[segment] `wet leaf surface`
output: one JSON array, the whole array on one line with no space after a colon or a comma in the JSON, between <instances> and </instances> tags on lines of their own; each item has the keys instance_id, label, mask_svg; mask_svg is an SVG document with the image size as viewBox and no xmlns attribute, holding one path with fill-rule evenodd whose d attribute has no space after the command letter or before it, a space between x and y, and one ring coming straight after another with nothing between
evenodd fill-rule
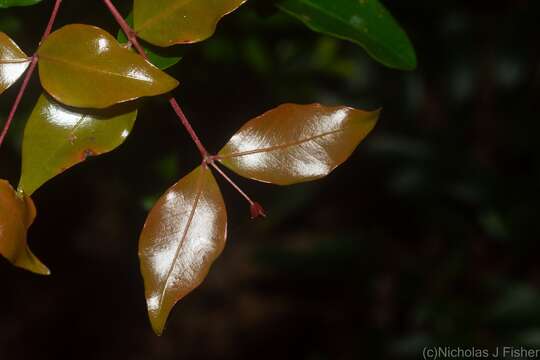
<instances>
[{"instance_id":1,"label":"wet leaf surface","mask_svg":"<svg viewBox=\"0 0 540 360\"><path fill-rule=\"evenodd\" d=\"M171 310L177 302L202 283L212 264L222 251L226 241L227 223L226 209L218 186L210 170L205 166L200 166L170 188L158 201L148 216L140 238L139 251L141 270L144 280L148 310L153 329L157 334L161 334Z\"/></svg>"},{"instance_id":2,"label":"wet leaf surface","mask_svg":"<svg viewBox=\"0 0 540 360\"><path fill-rule=\"evenodd\" d=\"M41 275L49 275L50 271L30 250L27 244L27 233L28 229L35 219L36 213L35 207L31 198L20 193L16 193L7 181L0 179L0 254L9 260L13 265Z\"/></svg>"},{"instance_id":3,"label":"wet leaf surface","mask_svg":"<svg viewBox=\"0 0 540 360\"><path fill-rule=\"evenodd\" d=\"M284 104L246 123L231 139L219 153L220 161L232 170L245 177L261 181L282 185L286 185L318 179L327 175L348 158L358 145L374 127L380 111L368 112L347 107L326 107L318 104L306 105Z\"/></svg>"},{"instance_id":4,"label":"wet leaf surface","mask_svg":"<svg viewBox=\"0 0 540 360\"><path fill-rule=\"evenodd\" d=\"M22 173L19 189L30 195L48 180L77 164L83 161L88 157L102 154L111 151L123 143L131 131L137 115L135 104L123 104L104 110L93 110L69 108L55 101L46 95L41 95L26 125L23 140L23 150Z\"/></svg>"},{"instance_id":5,"label":"wet leaf surface","mask_svg":"<svg viewBox=\"0 0 540 360\"><path fill-rule=\"evenodd\" d=\"M19 48L15 42L4 33L0 31L0 94L2 93L12 85L20 78L27 68L31 61L25 53Z\"/></svg>"},{"instance_id":6,"label":"wet leaf surface","mask_svg":"<svg viewBox=\"0 0 540 360\"><path fill-rule=\"evenodd\" d=\"M114 37L103 30L93 26L76 24L66 26L56 31L49 36L38 50L40 79L43 86L57 101L69 106L88 108L105 108L118 103L136 99L145 96L153 96L169 92L178 85L177 81L148 62L138 55L120 45Z\"/></svg>"}]
</instances>

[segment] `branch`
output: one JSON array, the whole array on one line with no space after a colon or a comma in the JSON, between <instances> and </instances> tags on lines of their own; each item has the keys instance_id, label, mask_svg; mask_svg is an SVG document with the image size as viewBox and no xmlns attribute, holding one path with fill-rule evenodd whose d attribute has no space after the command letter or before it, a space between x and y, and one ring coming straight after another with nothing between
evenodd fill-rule
<instances>
[{"instance_id":1,"label":"branch","mask_svg":"<svg viewBox=\"0 0 540 360\"><path fill-rule=\"evenodd\" d=\"M204 146L198 137L177 101L172 95L169 99L169 103L179 118L186 130L190 135L192 139L198 148L204 160L206 160L209 156L209 154Z\"/></svg>"},{"instance_id":2,"label":"branch","mask_svg":"<svg viewBox=\"0 0 540 360\"><path fill-rule=\"evenodd\" d=\"M7 134L19 105L24 95L29 82L37 64L38 57L34 56L31 58L31 62L25 73L24 79L19 91L12 106L8 117L4 125L4 127L0 136L0 148Z\"/></svg>"},{"instance_id":3,"label":"branch","mask_svg":"<svg viewBox=\"0 0 540 360\"><path fill-rule=\"evenodd\" d=\"M250 197L231 179L216 165L214 161L216 157L209 154L202 142L200 140L182 109L175 98L171 95L169 98L169 102L177 116L197 147L203 160L202 164L209 164L229 183L247 200L250 206L251 215L252 219L259 217L266 217L263 207L259 203L252 201ZM103 0L103 1L128 39L128 43L132 44L133 46L142 57L148 61L148 58L143 48L139 43L136 32L132 29L114 5L111 0Z\"/></svg>"},{"instance_id":4,"label":"branch","mask_svg":"<svg viewBox=\"0 0 540 360\"><path fill-rule=\"evenodd\" d=\"M212 167L236 190L243 196L250 205L251 218L266 217L265 211L261 205L257 202L255 202L229 177L224 172L213 160L208 161Z\"/></svg>"},{"instance_id":5,"label":"branch","mask_svg":"<svg viewBox=\"0 0 540 360\"><path fill-rule=\"evenodd\" d=\"M28 86L30 80L33 74L38 61L38 57L35 53L31 58L31 62L25 73L24 79L14 102L11 109L2 131L0 135L0 147L2 146L15 115L19 105L23 97ZM62 0L56 0L54 7L51 14L47 25L45 29L41 39L40 44L46 39L52 30L53 25L57 16Z\"/></svg>"},{"instance_id":6,"label":"branch","mask_svg":"<svg viewBox=\"0 0 540 360\"><path fill-rule=\"evenodd\" d=\"M141 56L148 61L148 58L144 49L140 44L136 35L136 33L129 25L125 20L118 10L110 0L103 0L105 4L128 39L128 42L132 44Z\"/></svg>"},{"instance_id":7,"label":"branch","mask_svg":"<svg viewBox=\"0 0 540 360\"><path fill-rule=\"evenodd\" d=\"M148 58L143 48L139 42L136 33L125 20L111 1L112 0L103 0L103 1L125 34L128 40L142 57L148 61ZM208 158L209 154L197 135L176 99L171 95L169 98L169 102L184 127L196 145L204 161Z\"/></svg>"},{"instance_id":8,"label":"branch","mask_svg":"<svg viewBox=\"0 0 540 360\"><path fill-rule=\"evenodd\" d=\"M56 0L55 3L54 7L50 16L49 21L41 39L40 44L46 39L51 32L59 10L62 0Z\"/></svg>"}]
</instances>

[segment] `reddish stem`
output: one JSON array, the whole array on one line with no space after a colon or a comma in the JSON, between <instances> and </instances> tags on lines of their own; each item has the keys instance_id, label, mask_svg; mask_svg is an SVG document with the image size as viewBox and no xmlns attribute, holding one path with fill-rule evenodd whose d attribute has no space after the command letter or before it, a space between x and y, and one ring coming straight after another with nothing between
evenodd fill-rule
<instances>
[{"instance_id":1,"label":"reddish stem","mask_svg":"<svg viewBox=\"0 0 540 360\"><path fill-rule=\"evenodd\" d=\"M171 95L168 100L171 106L180 120L182 124L190 136L197 147L203 159L203 164L209 164L227 181L247 200L250 205L252 218L261 217L259 216L266 217L264 210L260 204L251 200L249 196L215 164L214 160L219 157L210 155L203 144L200 140L185 114L175 98ZM103 1L123 31L128 39L128 43L132 44L133 46L142 57L148 60L148 58L143 48L139 43L136 32L132 29L114 5L111 0L103 0Z\"/></svg>"},{"instance_id":2,"label":"reddish stem","mask_svg":"<svg viewBox=\"0 0 540 360\"><path fill-rule=\"evenodd\" d=\"M206 160L209 156L208 152L198 137L177 101L172 95L169 99L170 104L179 118L186 130L189 134L199 150L204 160Z\"/></svg>"},{"instance_id":3,"label":"reddish stem","mask_svg":"<svg viewBox=\"0 0 540 360\"><path fill-rule=\"evenodd\" d=\"M19 105L23 97L28 86L30 80L33 74L38 61L38 57L35 53L31 58L31 61L29 66L25 72L25 75L21 86L14 102L11 109L2 131L0 135L0 148L4 141L15 115ZM41 39L40 44L46 39L52 30L53 25L57 16L62 0L56 0L47 25L45 29Z\"/></svg>"},{"instance_id":4,"label":"reddish stem","mask_svg":"<svg viewBox=\"0 0 540 360\"><path fill-rule=\"evenodd\" d=\"M265 211L262 206L258 203L253 201L234 181L220 168L218 166L214 161L209 161L208 163L228 182L232 185L232 187L240 193L246 200L250 205L251 214L251 218L266 217Z\"/></svg>"},{"instance_id":5,"label":"reddish stem","mask_svg":"<svg viewBox=\"0 0 540 360\"><path fill-rule=\"evenodd\" d=\"M253 205L255 202L251 200L251 199L236 183L225 174L223 170L216 165L215 162L210 162L210 165L227 181L245 198L250 205Z\"/></svg>"},{"instance_id":6,"label":"reddish stem","mask_svg":"<svg viewBox=\"0 0 540 360\"><path fill-rule=\"evenodd\" d=\"M24 77L23 82L14 102L10 111L8 118L5 123L4 127L0 136L0 146L2 145L5 138L7 134L19 105L23 97L27 87L30 79L34 71L35 67L37 63L37 57L35 56L31 58L31 62L26 72Z\"/></svg>"},{"instance_id":7,"label":"reddish stem","mask_svg":"<svg viewBox=\"0 0 540 360\"><path fill-rule=\"evenodd\" d=\"M135 48L140 55L147 60L149 60L143 48L138 41L136 33L129 25L125 20L113 3L109 0L103 0L105 4L125 34L129 41Z\"/></svg>"},{"instance_id":8,"label":"reddish stem","mask_svg":"<svg viewBox=\"0 0 540 360\"><path fill-rule=\"evenodd\" d=\"M62 0L56 0L46 28L42 36L40 43L44 41L48 36L51 32L59 10Z\"/></svg>"},{"instance_id":9,"label":"reddish stem","mask_svg":"<svg viewBox=\"0 0 540 360\"><path fill-rule=\"evenodd\" d=\"M148 58L143 48L139 42L136 33L129 25L122 16L118 10L110 0L103 0L103 1L125 34L128 39L142 57L148 60ZM203 159L206 160L209 154L197 135L176 99L170 95L169 102L184 127L196 145Z\"/></svg>"}]
</instances>

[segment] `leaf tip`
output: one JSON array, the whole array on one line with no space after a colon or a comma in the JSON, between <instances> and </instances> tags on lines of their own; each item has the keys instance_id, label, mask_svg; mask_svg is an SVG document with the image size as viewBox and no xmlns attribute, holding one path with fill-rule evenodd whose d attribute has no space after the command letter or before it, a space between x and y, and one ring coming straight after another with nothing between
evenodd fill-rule
<instances>
[{"instance_id":1,"label":"leaf tip","mask_svg":"<svg viewBox=\"0 0 540 360\"><path fill-rule=\"evenodd\" d=\"M35 267L37 268L32 271L33 272L36 274L46 276L50 276L51 274L51 273L50 269L43 264L40 264L39 267Z\"/></svg>"},{"instance_id":2,"label":"leaf tip","mask_svg":"<svg viewBox=\"0 0 540 360\"><path fill-rule=\"evenodd\" d=\"M162 336L165 327L169 312L165 311L162 309L153 307L151 301L153 301L149 298L147 302L148 306L148 314L152 329L157 336Z\"/></svg>"},{"instance_id":3,"label":"leaf tip","mask_svg":"<svg viewBox=\"0 0 540 360\"><path fill-rule=\"evenodd\" d=\"M417 66L417 58L416 53L411 42L408 39L406 43L407 47L407 54L396 59L396 61L386 63L381 60L378 60L382 63L388 66L388 67L403 71L412 71L416 70Z\"/></svg>"},{"instance_id":4,"label":"leaf tip","mask_svg":"<svg viewBox=\"0 0 540 360\"><path fill-rule=\"evenodd\" d=\"M406 61L400 69L403 70L408 71L412 71L416 70L418 64L417 63L417 59L415 54L413 50L413 52L411 58Z\"/></svg>"},{"instance_id":5,"label":"leaf tip","mask_svg":"<svg viewBox=\"0 0 540 360\"><path fill-rule=\"evenodd\" d=\"M50 276L51 272L48 267L41 262L31 251L27 246L25 253L14 263L16 266L21 268L39 275Z\"/></svg>"}]
</instances>

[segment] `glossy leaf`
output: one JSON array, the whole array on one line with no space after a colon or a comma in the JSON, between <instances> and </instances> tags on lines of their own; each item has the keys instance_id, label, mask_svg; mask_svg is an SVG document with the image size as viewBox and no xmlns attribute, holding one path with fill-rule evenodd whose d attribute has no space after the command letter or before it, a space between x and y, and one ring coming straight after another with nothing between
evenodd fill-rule
<instances>
[{"instance_id":1,"label":"glossy leaf","mask_svg":"<svg viewBox=\"0 0 540 360\"><path fill-rule=\"evenodd\" d=\"M243 4L247 0L134 0L134 29L141 38L155 45L166 47L176 44L192 43L204 40L212 36L220 19Z\"/></svg>"},{"instance_id":2,"label":"glossy leaf","mask_svg":"<svg viewBox=\"0 0 540 360\"><path fill-rule=\"evenodd\" d=\"M44 42L38 50L40 79L43 86L51 96L60 102L69 106L89 108L106 108L117 103L135 99L144 96L152 96L162 94L172 90L178 85L177 81L148 62L138 55L120 45L111 35L99 28L87 25L76 24L66 26L52 33Z\"/></svg>"},{"instance_id":3,"label":"glossy leaf","mask_svg":"<svg viewBox=\"0 0 540 360\"><path fill-rule=\"evenodd\" d=\"M27 6L34 5L42 1L43 0L0 0L0 8L6 8L18 6Z\"/></svg>"},{"instance_id":4,"label":"glossy leaf","mask_svg":"<svg viewBox=\"0 0 540 360\"><path fill-rule=\"evenodd\" d=\"M174 304L202 283L215 259L219 256L225 246L227 227L227 218L225 206L218 186L210 170L205 166L200 166L170 188L158 201L148 216L140 238L139 251L141 270L144 279L146 296L149 315L154 330L159 336L162 332L168 316Z\"/></svg>"},{"instance_id":5,"label":"glossy leaf","mask_svg":"<svg viewBox=\"0 0 540 360\"><path fill-rule=\"evenodd\" d=\"M0 94L2 93L20 78L30 64L30 60L26 54L17 46L15 42L4 33L0 31Z\"/></svg>"},{"instance_id":6,"label":"glossy leaf","mask_svg":"<svg viewBox=\"0 0 540 360\"><path fill-rule=\"evenodd\" d=\"M18 189L30 195L43 184L50 179L71 167L83 161L89 156L96 156L110 151L122 144L131 131L137 114L133 104L122 104L108 109L92 111L88 110L69 108L58 103L46 95L41 95L26 125L23 142L22 174Z\"/></svg>"},{"instance_id":7,"label":"glossy leaf","mask_svg":"<svg viewBox=\"0 0 540 360\"><path fill-rule=\"evenodd\" d=\"M143 48L150 62L157 67L162 70L164 70L177 64L182 58L180 54L181 51L179 47L166 49L153 46L148 44L142 43ZM120 29L117 35L117 40L122 44L128 44L128 39L123 31ZM133 15L131 12L125 19L127 23L131 26L133 26Z\"/></svg>"},{"instance_id":8,"label":"glossy leaf","mask_svg":"<svg viewBox=\"0 0 540 360\"><path fill-rule=\"evenodd\" d=\"M274 184L286 185L318 179L327 175L348 158L357 146L375 126L380 111L368 112L346 107L326 107L318 104L308 105L284 104L246 123L231 139L219 153L220 161L232 170L245 177Z\"/></svg>"},{"instance_id":9,"label":"glossy leaf","mask_svg":"<svg viewBox=\"0 0 540 360\"><path fill-rule=\"evenodd\" d=\"M50 271L45 265L40 262L30 250L27 244L27 230L34 221L36 214L36 210L31 198L20 193L16 193L8 182L0 179L0 254L6 258L15 266L43 275L49 275Z\"/></svg>"},{"instance_id":10,"label":"glossy leaf","mask_svg":"<svg viewBox=\"0 0 540 360\"><path fill-rule=\"evenodd\" d=\"M312 30L354 42L360 45L375 59L387 66L398 69L411 70L416 67L416 57L414 49L406 34L392 16L378 0L279 0L277 6L282 10L303 22Z\"/></svg>"}]
</instances>

